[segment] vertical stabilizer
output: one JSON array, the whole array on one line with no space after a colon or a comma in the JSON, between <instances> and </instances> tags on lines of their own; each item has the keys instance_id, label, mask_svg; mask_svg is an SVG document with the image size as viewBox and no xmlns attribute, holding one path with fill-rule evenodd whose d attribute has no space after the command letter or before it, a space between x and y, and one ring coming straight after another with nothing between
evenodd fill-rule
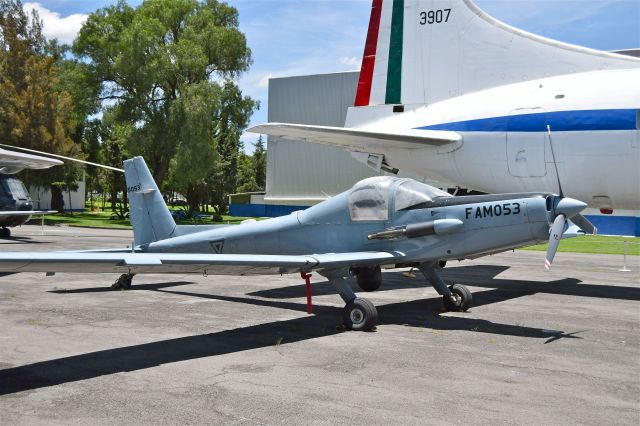
<instances>
[{"instance_id":1,"label":"vertical stabilizer","mask_svg":"<svg viewBox=\"0 0 640 426\"><path fill-rule=\"evenodd\" d=\"M470 0L372 0L372 7L355 103L355 107L362 107L394 104L415 105L428 104L492 87L566 74L615 69L640 68L640 59L576 46L541 37L509 26L484 13Z\"/></svg>"},{"instance_id":2,"label":"vertical stabilizer","mask_svg":"<svg viewBox=\"0 0 640 426\"><path fill-rule=\"evenodd\" d=\"M124 162L125 178L130 206L130 218L134 233L134 241L136 246L146 244L171 237L175 231L176 225L146 164L142 157L135 157Z\"/></svg>"}]
</instances>

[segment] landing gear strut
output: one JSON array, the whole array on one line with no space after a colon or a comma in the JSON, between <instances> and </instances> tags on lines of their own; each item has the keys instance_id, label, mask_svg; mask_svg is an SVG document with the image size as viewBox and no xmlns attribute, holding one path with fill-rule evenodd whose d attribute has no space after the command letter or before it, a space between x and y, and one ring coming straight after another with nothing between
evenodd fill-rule
<instances>
[{"instance_id":1,"label":"landing gear strut","mask_svg":"<svg viewBox=\"0 0 640 426\"><path fill-rule=\"evenodd\" d=\"M10 238L11 234L11 232L9 228L4 227L0 229L0 238Z\"/></svg>"},{"instance_id":2,"label":"landing gear strut","mask_svg":"<svg viewBox=\"0 0 640 426\"><path fill-rule=\"evenodd\" d=\"M424 262L419 267L420 270L429 281L437 292L443 296L443 305L447 311L451 311L466 312L472 305L472 295L466 286L460 284L456 284L449 286L445 283L436 271L439 262Z\"/></svg>"},{"instance_id":3,"label":"landing gear strut","mask_svg":"<svg viewBox=\"0 0 640 426\"><path fill-rule=\"evenodd\" d=\"M122 274L111 286L112 289L130 289L132 284L132 280L135 274L131 273L126 273L128 274Z\"/></svg>"}]
</instances>

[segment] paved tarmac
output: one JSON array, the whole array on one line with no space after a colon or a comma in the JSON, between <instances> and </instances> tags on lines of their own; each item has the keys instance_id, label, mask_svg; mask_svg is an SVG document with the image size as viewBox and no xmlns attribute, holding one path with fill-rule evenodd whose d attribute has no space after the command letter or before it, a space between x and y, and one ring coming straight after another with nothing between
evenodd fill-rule
<instances>
[{"instance_id":1,"label":"paved tarmac","mask_svg":"<svg viewBox=\"0 0 640 426\"><path fill-rule=\"evenodd\" d=\"M338 327L343 303L323 278L313 274L314 315L305 314L305 288L299 276L236 277L179 275L136 275L132 291L109 290L117 275L58 274L53 277L30 273L0 276L0 424L566 424L640 424L640 258L629 258L630 272L620 272L622 256L558 254L551 273L543 269L543 252L517 251L449 265L443 272L445 279L470 286L475 304L469 312L440 314L441 298L420 278L407 278L397 271L385 272L382 290L365 295L378 306L379 322L376 332L344 332ZM126 246L133 238L129 231L45 227L43 236L39 226L24 226L14 230L15 240L0 240L0 251L104 248Z\"/></svg>"}]
</instances>

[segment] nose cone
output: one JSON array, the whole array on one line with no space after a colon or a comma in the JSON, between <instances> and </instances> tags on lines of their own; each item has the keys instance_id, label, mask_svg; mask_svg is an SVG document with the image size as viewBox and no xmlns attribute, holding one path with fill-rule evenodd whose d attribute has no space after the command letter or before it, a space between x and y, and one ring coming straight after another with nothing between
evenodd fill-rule
<instances>
[{"instance_id":1,"label":"nose cone","mask_svg":"<svg viewBox=\"0 0 640 426\"><path fill-rule=\"evenodd\" d=\"M562 214L566 216L564 217L570 218L574 216L579 213L587 207L587 204L581 201L574 199L566 197L561 199L555 207L555 211L556 215Z\"/></svg>"}]
</instances>

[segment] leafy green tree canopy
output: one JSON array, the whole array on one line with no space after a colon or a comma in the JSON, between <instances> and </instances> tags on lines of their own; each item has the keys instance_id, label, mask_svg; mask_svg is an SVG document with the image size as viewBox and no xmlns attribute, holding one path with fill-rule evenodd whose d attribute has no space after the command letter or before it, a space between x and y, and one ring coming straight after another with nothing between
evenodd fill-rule
<instances>
[{"instance_id":1,"label":"leafy green tree canopy","mask_svg":"<svg viewBox=\"0 0 640 426\"><path fill-rule=\"evenodd\" d=\"M56 65L58 57L51 52L56 51L56 43L48 43L42 33L42 25L36 11L30 17L24 12L22 4L19 0L1 0L0 5L0 137L4 143L69 156L79 156L80 148L69 135L76 129L77 117L74 113L72 95L63 88ZM68 182L79 175L79 168L76 164L65 163L65 165L34 173L22 172L22 176L28 184L37 184L41 186L50 186L53 194L52 207L61 210L63 206L62 195L57 184L52 186L52 182Z\"/></svg>"},{"instance_id":2,"label":"leafy green tree canopy","mask_svg":"<svg viewBox=\"0 0 640 426\"><path fill-rule=\"evenodd\" d=\"M238 15L236 9L216 0L160 0L146 1L134 9L121 0L115 5L100 9L89 16L72 48L90 64L90 72L101 85L100 98L118 121L131 123L134 128L131 137L130 153L144 155L158 183L163 181L172 163L188 164L189 178L195 175L206 176L212 167L211 161L215 156L215 137L219 128L215 121L220 115L223 89L250 66L251 56L245 37L238 29ZM252 108L239 112L248 116L252 112Z\"/></svg>"}]
</instances>

